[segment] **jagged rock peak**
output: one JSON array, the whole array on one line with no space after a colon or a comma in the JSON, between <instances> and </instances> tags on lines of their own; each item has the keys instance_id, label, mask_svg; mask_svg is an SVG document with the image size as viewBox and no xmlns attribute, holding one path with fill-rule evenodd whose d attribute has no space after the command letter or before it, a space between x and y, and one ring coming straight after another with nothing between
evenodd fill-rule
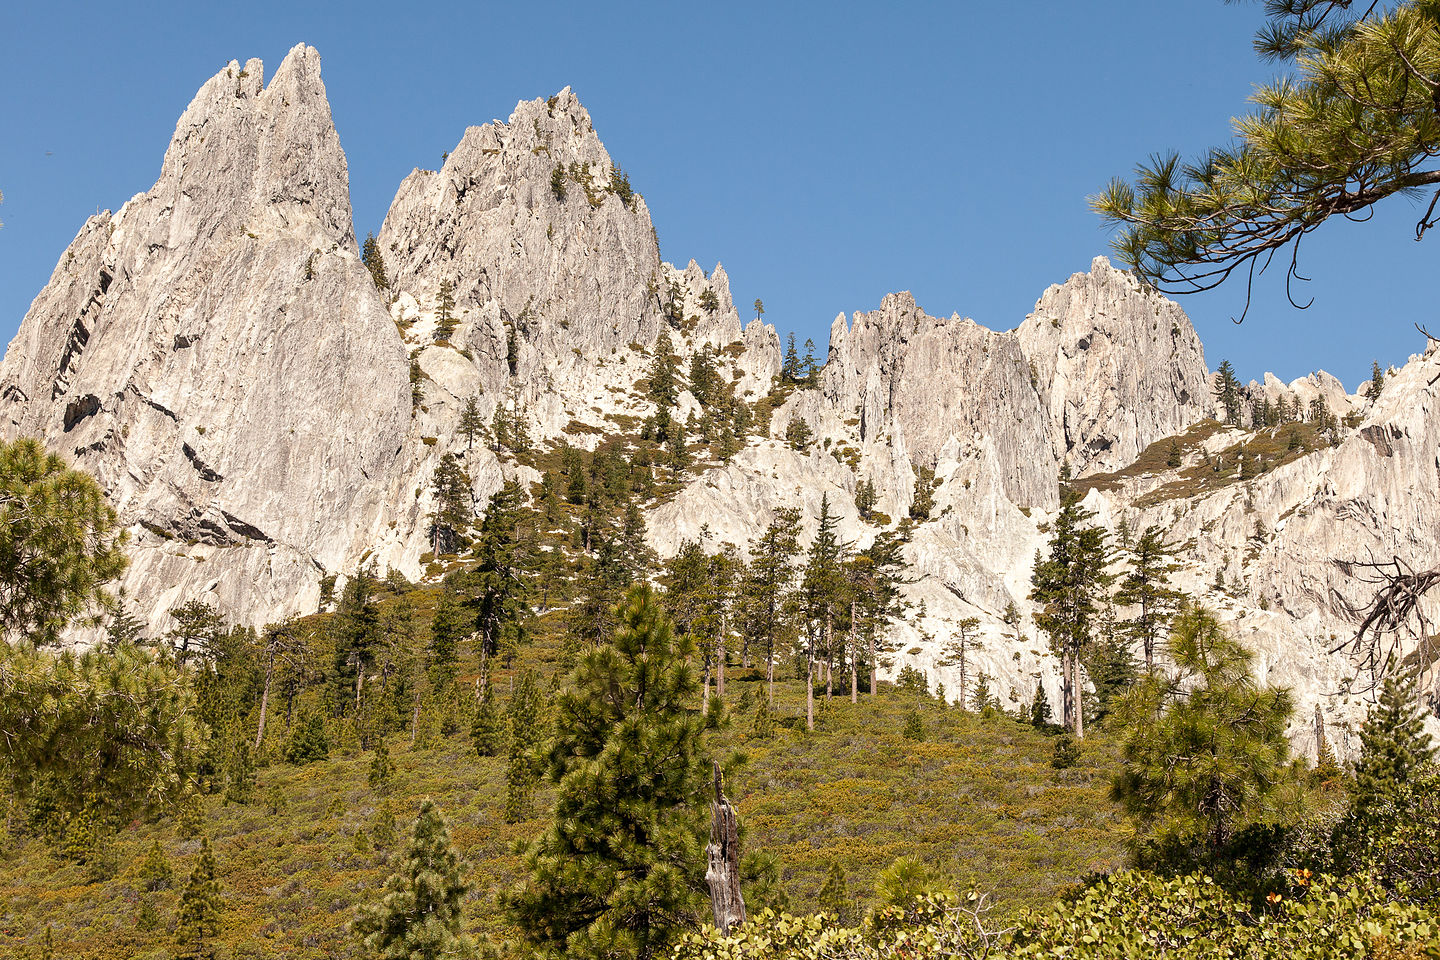
<instances>
[{"instance_id":1,"label":"jagged rock peak","mask_svg":"<svg viewBox=\"0 0 1440 960\"><path fill-rule=\"evenodd\" d=\"M507 327L517 334L519 351L515 374L532 383L551 375L576 384L596 361L634 342L646 347L654 341L660 319L662 271L656 236L642 195L611 180L615 167L579 101L568 88L551 98L521 102L506 123L496 121L468 129L439 172L416 170L401 184L378 238L396 294L409 293L421 304L433 303L441 281L452 282L459 314L491 319L465 328L461 343L477 356L505 358ZM487 384L510 373L498 368L484 372Z\"/></svg>"},{"instance_id":2,"label":"jagged rock peak","mask_svg":"<svg viewBox=\"0 0 1440 960\"><path fill-rule=\"evenodd\" d=\"M346 169L313 48L300 45L289 53L267 88L259 61L233 62L204 85L182 115L153 189L87 222L28 311L0 366L0 429L8 436L35 435L99 478L132 531L131 565L124 584L153 628L163 629L168 606L204 595L232 618L258 623L312 604L320 575L349 567L376 536L411 416L405 348L354 248Z\"/></svg>"},{"instance_id":3,"label":"jagged rock peak","mask_svg":"<svg viewBox=\"0 0 1440 960\"><path fill-rule=\"evenodd\" d=\"M821 391L841 419L859 418L865 423L867 437L891 432L902 435L916 464L932 466L951 437L969 445L985 435L994 438L1005 489L1015 503L1048 508L1058 502L1056 461L1049 444L1048 422L1019 341L1013 333L997 333L955 314L948 318L931 317L918 307L910 292L884 296L879 310L855 315L847 328L842 314L832 326L830 349L821 379Z\"/></svg>"},{"instance_id":4,"label":"jagged rock peak","mask_svg":"<svg viewBox=\"0 0 1440 960\"><path fill-rule=\"evenodd\" d=\"M233 221L263 208L267 222L238 224L257 234L259 227L287 225L310 219L323 235L352 248L355 242L345 159L333 123L316 49L300 43L289 51L267 87L263 82L263 63L251 58L243 67L234 59L200 88L179 121L162 165L161 177L150 195L172 203L177 224L187 216L198 219L209 230L237 226Z\"/></svg>"},{"instance_id":5,"label":"jagged rock peak","mask_svg":"<svg viewBox=\"0 0 1440 960\"><path fill-rule=\"evenodd\" d=\"M1034 371L1050 420L1050 436L1055 457L1068 460L1075 472L1117 470L1131 462L1151 442L1179 432L1210 413L1212 403L1202 344L1181 307L1138 281L1131 272L1115 269L1104 256L1093 259L1089 272L1073 274L1065 283L1048 288L1016 332Z\"/></svg>"}]
</instances>

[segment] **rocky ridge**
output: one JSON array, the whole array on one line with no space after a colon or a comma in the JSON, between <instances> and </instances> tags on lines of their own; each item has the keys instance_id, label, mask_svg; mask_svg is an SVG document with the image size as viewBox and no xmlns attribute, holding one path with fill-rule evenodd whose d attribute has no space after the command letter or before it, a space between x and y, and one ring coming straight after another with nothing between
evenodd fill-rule
<instances>
[{"instance_id":1,"label":"rocky ridge","mask_svg":"<svg viewBox=\"0 0 1440 960\"><path fill-rule=\"evenodd\" d=\"M988 673L1003 703L1027 702L1040 682L1058 702L1057 665L1029 622L1028 573L1058 504L1062 464L1080 477L1123 476L1086 499L1111 530L1160 522L1189 542L1181 582L1233 620L1273 680L1294 685L1306 710L1318 704L1341 731L1358 716L1359 700L1338 695L1347 664L1328 651L1350 623L1343 599L1360 600L1335 558L1394 554L1433 564L1439 434L1430 355L1413 358L1376 399L1348 393L1328 375L1251 385L1249 392L1305 404L1318 395L1347 425L1339 442L1240 483L1173 493L1178 472L1131 467L1150 445L1194 427L1214 411L1202 346L1183 310L1102 259L1045 292L1017 329L997 333L959 316L930 317L905 293L885 297L878 310L835 319L825 364L811 388L780 384L781 348L774 327L756 320L742 326L724 269L663 263L644 197L630 188L571 91L519 104L510 119L468 129L439 171L415 171L402 183L378 237L389 285L378 291L357 254L346 175L313 48L297 46L265 87L259 62L232 63L203 87L182 117L155 187L85 225L28 313L0 368L0 417L7 435L35 434L102 480L134 536L127 588L153 629L165 629L169 607L197 595L254 624L314 608L321 578L371 562L416 578L424 573L431 480L443 454L454 453L468 469L476 511L507 477L534 483L538 473L459 436L460 411L473 398L487 422L501 406L525 420L535 441L591 447L655 413L642 384L664 340L682 363L704 350L736 395L770 418L729 462L704 464L680 491L648 508L649 542L664 556L690 538L746 545L783 505L799 505L811 530L823 496L841 516L841 536L860 548L911 510L917 476L933 470L935 506L904 547L913 613L894 628L895 664L914 663L953 693L958 679L941 654L956 621L977 617L982 641L970 669ZM456 327L447 339L436 335L439 289L453 285ZM862 521L853 499L861 481L876 485L878 518ZM803 451L784 441L797 418L815 436ZM1243 435L1218 431L1205 441L1209 456ZM697 400L682 390L676 416L699 412ZM411 403L411 366L419 375L419 402Z\"/></svg>"}]
</instances>

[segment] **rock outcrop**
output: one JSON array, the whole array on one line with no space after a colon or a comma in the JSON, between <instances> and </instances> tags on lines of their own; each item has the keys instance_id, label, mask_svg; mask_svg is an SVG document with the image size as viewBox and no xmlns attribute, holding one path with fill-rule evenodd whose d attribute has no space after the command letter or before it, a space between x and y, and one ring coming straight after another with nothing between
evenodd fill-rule
<instances>
[{"instance_id":1,"label":"rock outcrop","mask_svg":"<svg viewBox=\"0 0 1440 960\"><path fill-rule=\"evenodd\" d=\"M1132 462L1153 441L1182 432L1186 427L1210 415L1212 402L1203 349L1192 324L1178 305L1142 285L1129 273L1114 269L1105 257L1096 257L1089 271L1048 289L1016 333L1031 365L1049 417L1050 438L1055 457L1068 461L1074 473L1114 471Z\"/></svg>"},{"instance_id":2,"label":"rock outcrop","mask_svg":"<svg viewBox=\"0 0 1440 960\"><path fill-rule=\"evenodd\" d=\"M29 311L0 368L0 423L6 435L35 434L101 480L133 534L127 590L157 633L175 603L208 596L228 618L254 624L314 609L320 578L370 564L424 576L435 471L449 454L468 471L475 512L509 478L531 490L542 466L461 434L461 414L471 402L486 424L500 411L526 425L536 447L634 442L657 407L647 384L663 347L681 372L672 423L705 422L713 434L753 415L752 434L647 505L648 542L664 557L690 539L745 548L784 505L801 509L806 540L826 502L850 548L862 549L907 517L905 615L890 629L891 672L909 663L960 695L945 647L962 619L980 623L969 676L984 672L1003 704L1027 703L1040 684L1059 702L1057 663L1030 621L1029 576L1057 507L1062 463L1092 487L1084 502L1111 531L1159 524L1184 547L1178 585L1220 610L1256 654L1263 679L1293 686L1305 717L1320 706L1345 752L1364 703L1342 689L1354 668L1333 650L1368 597L1340 560L1391 559L1434 567L1440 516L1440 415L1433 351L1390 375L1379 398L1349 394L1329 375L1251 385L1250 396L1305 410L1318 397L1340 421L1335 444L1249 476L1208 480L1190 469L1265 437L1201 422L1215 409L1201 344L1183 310L1103 260L1046 291L1016 330L996 333L960 316L929 317L907 293L886 296L878 310L835 319L825 364L813 382L783 383L777 331L756 319L742 326L724 268L662 263L647 205L607 153L573 93L520 103L509 120L468 129L440 171L415 171L402 183L377 241L389 283L377 290L353 237L346 171L312 48L294 48L266 87L258 61L231 64L202 88L181 119L154 188L84 225ZM1181 433L1193 441L1180 468L1135 461L1150 444ZM686 390L690 361L713 368L724 406ZM928 513L916 503L919 478L933 479ZM442 282L454 292L450 321L439 316ZM862 484L876 494L866 517L855 504ZM1305 747L1309 720L1291 732Z\"/></svg>"},{"instance_id":3,"label":"rock outcrop","mask_svg":"<svg viewBox=\"0 0 1440 960\"><path fill-rule=\"evenodd\" d=\"M202 87L181 118L153 189L87 222L32 305L0 368L0 419L7 435L35 434L101 480L132 532L134 561L124 584L158 627L169 601L208 595L228 612L312 607L321 575L351 568L387 524L410 421L406 357L398 335L359 257L352 228L346 163L330 116L316 51L300 45L290 52L266 88L260 61L233 62Z\"/></svg>"}]
</instances>

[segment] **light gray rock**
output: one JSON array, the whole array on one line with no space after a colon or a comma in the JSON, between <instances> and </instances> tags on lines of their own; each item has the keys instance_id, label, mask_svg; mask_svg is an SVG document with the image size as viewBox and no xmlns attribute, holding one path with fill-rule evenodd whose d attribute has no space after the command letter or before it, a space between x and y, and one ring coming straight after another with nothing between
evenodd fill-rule
<instances>
[{"instance_id":1,"label":"light gray rock","mask_svg":"<svg viewBox=\"0 0 1440 960\"><path fill-rule=\"evenodd\" d=\"M1211 415L1212 403L1203 349L1194 328L1180 306L1138 283L1132 274L1113 268L1105 257L1095 257L1090 271L1048 288L1016 333L1035 372L1048 414L1052 447L1057 458L1068 461L1075 473L1114 471L1129 464L1153 441L1182 432L1189 425Z\"/></svg>"},{"instance_id":2,"label":"light gray rock","mask_svg":"<svg viewBox=\"0 0 1440 960\"><path fill-rule=\"evenodd\" d=\"M30 308L0 367L0 421L6 435L35 434L100 480L133 533L133 565L124 584L154 628L163 626L170 601L211 594L227 615L254 623L313 606L320 576L353 566L388 520L397 464L404 459L410 416L406 356L394 326L359 259L352 227L346 164L330 116L316 51L302 45L291 50L267 87L259 60L232 62L202 87L179 121L154 188L87 222Z\"/></svg>"}]
</instances>

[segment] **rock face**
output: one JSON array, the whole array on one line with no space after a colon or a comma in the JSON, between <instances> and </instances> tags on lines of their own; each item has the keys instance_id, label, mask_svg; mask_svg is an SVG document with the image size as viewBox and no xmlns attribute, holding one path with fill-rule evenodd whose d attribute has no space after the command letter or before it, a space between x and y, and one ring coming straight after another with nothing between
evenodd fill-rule
<instances>
[{"instance_id":1,"label":"rock face","mask_svg":"<svg viewBox=\"0 0 1440 960\"><path fill-rule=\"evenodd\" d=\"M783 506L800 507L807 540L824 501L855 550L912 517L903 553L910 612L890 629L891 673L910 663L961 696L945 647L962 619L980 622L969 676L985 673L1003 705L1028 703L1038 684L1058 703L1058 665L1030 621L1029 575L1058 505L1061 463L1093 486L1084 503L1110 531L1159 524L1185 546L1177 584L1219 610L1256 654L1262 678L1294 687L1304 721L1291 734L1310 750L1309 716L1318 705L1345 753L1364 703L1341 692L1353 667L1333 650L1366 592L1337 560L1399 557L1420 567L1440 564L1440 413L1433 351L1391 374L1378 398L1349 394L1329 375L1251 385L1250 396L1306 409L1318 397L1344 424L1337 443L1251 477L1206 485L1183 470L1265 437L1200 422L1215 410L1201 345L1183 311L1103 260L1046 291L1016 330L996 333L958 316L930 317L904 292L833 324L826 363L813 384L782 384L779 335L758 319L742 326L724 268L662 263L645 199L630 188L571 91L519 104L509 120L468 129L440 171L415 171L402 183L377 241L389 283L378 290L355 248L345 167L312 48L296 47L266 88L258 61L232 64L204 85L181 119L155 187L83 227L30 309L0 368L0 421L7 436L33 433L100 479L133 534L126 587L153 632L168 629L167 610L184 600L208 596L229 619L256 624L314 608L320 579L368 564L423 576L434 472L448 453L468 470L475 512L509 478L528 490L542 478L535 467L461 435L460 416L470 402L488 424L499 410L524 423L537 447L632 439L656 409L645 383L663 349L682 371L673 422L712 413L684 385L687 364L698 358L760 422L728 462L700 462L680 488L647 505L648 541L664 557L690 539L745 548ZM1146 472L1134 461L1152 442L1178 434L1201 436L1181 467ZM874 485L874 513L862 518L855 499L862 484ZM452 330L439 317L441 283L453 289ZM929 513L916 508L918 478L934 478ZM786 436L802 420L814 438L797 450Z\"/></svg>"},{"instance_id":2,"label":"rock face","mask_svg":"<svg viewBox=\"0 0 1440 960\"><path fill-rule=\"evenodd\" d=\"M1047 507L1057 504L1057 465L1048 441L1046 414L1019 340L1014 334L996 333L958 315L945 319L927 316L908 293L886 296L879 311L855 315L848 329L842 315L832 324L830 350L821 380L821 392L842 419L859 419L861 440L884 435L887 431L904 437L908 451L918 463L932 467L943 446L952 439L968 442L987 436L994 440L1007 494L1017 503Z\"/></svg>"},{"instance_id":3,"label":"rock face","mask_svg":"<svg viewBox=\"0 0 1440 960\"><path fill-rule=\"evenodd\" d=\"M1131 463L1146 446L1158 439L1182 432L1185 428L1211 414L1212 402L1203 348L1188 318L1177 304L1145 288L1130 274L1113 268L1105 257L1096 257L1089 273L1073 275L1065 284L1049 287L1016 333L1035 374L1049 418L1050 440L1056 456L1069 462L1075 473L1113 471Z\"/></svg>"},{"instance_id":4,"label":"rock face","mask_svg":"<svg viewBox=\"0 0 1440 960\"><path fill-rule=\"evenodd\" d=\"M351 567L385 522L398 458L406 441L410 416L406 359L399 337L359 258L352 227L346 164L331 119L316 51L300 45L290 52L266 88L259 60L230 64L203 86L180 119L156 185L112 215L106 211L87 222L32 305L0 368L0 412L7 435L36 434L100 479L132 530L134 562L125 584L159 626L167 600L211 594L227 610L313 604L319 577Z\"/></svg>"}]
</instances>

